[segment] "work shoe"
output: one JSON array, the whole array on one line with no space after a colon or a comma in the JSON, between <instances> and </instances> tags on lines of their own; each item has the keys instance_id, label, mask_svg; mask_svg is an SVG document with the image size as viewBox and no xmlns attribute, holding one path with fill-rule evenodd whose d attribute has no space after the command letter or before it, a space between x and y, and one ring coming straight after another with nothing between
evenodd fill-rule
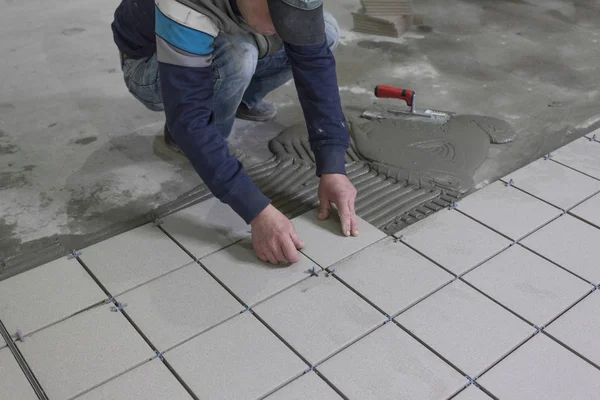
<instances>
[{"instance_id":1,"label":"work shoe","mask_svg":"<svg viewBox=\"0 0 600 400\"><path fill-rule=\"evenodd\" d=\"M242 102L239 106L237 110L236 117L245 120L260 122L271 120L277 114L277 110L276 106L271 103L265 102L263 101L251 109L249 108Z\"/></svg>"},{"instance_id":2,"label":"work shoe","mask_svg":"<svg viewBox=\"0 0 600 400\"><path fill-rule=\"evenodd\" d=\"M175 142L172 137L169 129L165 123L164 130L164 140L167 147L169 149L173 151L178 153L183 154L183 153L179 147Z\"/></svg>"}]
</instances>

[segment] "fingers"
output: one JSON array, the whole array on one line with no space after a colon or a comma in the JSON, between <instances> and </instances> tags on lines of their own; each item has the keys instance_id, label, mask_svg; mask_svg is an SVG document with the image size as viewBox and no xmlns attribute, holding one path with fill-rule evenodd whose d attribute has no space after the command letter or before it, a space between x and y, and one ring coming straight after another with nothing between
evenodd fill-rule
<instances>
[{"instance_id":1,"label":"fingers","mask_svg":"<svg viewBox=\"0 0 600 400\"><path fill-rule=\"evenodd\" d=\"M300 261L300 257L290 235L290 237L284 239L281 247L285 260L290 263L295 263Z\"/></svg>"},{"instance_id":2,"label":"fingers","mask_svg":"<svg viewBox=\"0 0 600 400\"><path fill-rule=\"evenodd\" d=\"M329 217L331 213L331 205L328 199L322 199L320 202L320 207L318 215L318 219L321 220L326 220L324 219L330 218Z\"/></svg>"},{"instance_id":3,"label":"fingers","mask_svg":"<svg viewBox=\"0 0 600 400\"><path fill-rule=\"evenodd\" d=\"M354 199L350 199L348 203L349 210L351 211L350 227L351 235L355 237L359 236L359 230L358 219L356 216L354 206Z\"/></svg>"},{"instance_id":4,"label":"fingers","mask_svg":"<svg viewBox=\"0 0 600 400\"><path fill-rule=\"evenodd\" d=\"M272 264L277 265L278 263L278 261L276 257L272 251L266 251L265 254L267 260L266 261Z\"/></svg>"},{"instance_id":5,"label":"fingers","mask_svg":"<svg viewBox=\"0 0 600 400\"><path fill-rule=\"evenodd\" d=\"M344 202L337 206L338 208L341 225L343 235L347 237L351 236L352 232L353 225L354 213L351 212L349 207L348 202Z\"/></svg>"}]
</instances>

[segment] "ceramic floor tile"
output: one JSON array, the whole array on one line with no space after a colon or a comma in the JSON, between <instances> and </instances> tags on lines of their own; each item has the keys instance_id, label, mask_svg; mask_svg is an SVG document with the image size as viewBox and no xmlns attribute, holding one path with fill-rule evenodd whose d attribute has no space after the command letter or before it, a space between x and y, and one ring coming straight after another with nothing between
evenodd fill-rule
<instances>
[{"instance_id":1,"label":"ceramic floor tile","mask_svg":"<svg viewBox=\"0 0 600 400\"><path fill-rule=\"evenodd\" d=\"M242 305L213 279L200 265L194 263L183 268L168 274L133 290L116 299L121 302L127 304L126 311L140 329L159 350L163 351L235 315L243 310Z\"/></svg>"},{"instance_id":2,"label":"ceramic floor tile","mask_svg":"<svg viewBox=\"0 0 600 400\"><path fill-rule=\"evenodd\" d=\"M191 262L192 260L184 251L156 226L148 224L99 243L82 250L81 258L86 265L107 289L114 296Z\"/></svg>"},{"instance_id":3,"label":"ceramic floor tile","mask_svg":"<svg viewBox=\"0 0 600 400\"><path fill-rule=\"evenodd\" d=\"M373 245L336 264L336 275L384 311L389 315L394 315L398 313L452 280L454 277L402 243L395 243L393 238L387 238Z\"/></svg>"},{"instance_id":4,"label":"ceramic floor tile","mask_svg":"<svg viewBox=\"0 0 600 400\"><path fill-rule=\"evenodd\" d=\"M600 284L600 250L597 245L600 241L600 230L569 215L564 215L523 240L522 244L574 273L595 284Z\"/></svg>"},{"instance_id":5,"label":"ceramic floor tile","mask_svg":"<svg viewBox=\"0 0 600 400\"><path fill-rule=\"evenodd\" d=\"M246 312L166 353L165 357L177 372L200 399L253 399L264 395L300 375L307 367L300 359L250 313Z\"/></svg>"},{"instance_id":6,"label":"ceramic floor tile","mask_svg":"<svg viewBox=\"0 0 600 400\"><path fill-rule=\"evenodd\" d=\"M341 232L340 222L335 212L327 221L318 221L317 216L318 210L312 210L292 220L299 236L305 244L305 248L302 252L324 268L326 268L338 261L351 255L385 237L385 234L363 220L359 218L359 237L344 237Z\"/></svg>"},{"instance_id":7,"label":"ceramic floor tile","mask_svg":"<svg viewBox=\"0 0 600 400\"><path fill-rule=\"evenodd\" d=\"M571 352L543 334L538 334L480 378L479 383L500 399L523 400L563 400L567 399L588 400L597 399L600 391L600 371L589 364Z\"/></svg>"},{"instance_id":8,"label":"ceramic floor tile","mask_svg":"<svg viewBox=\"0 0 600 400\"><path fill-rule=\"evenodd\" d=\"M594 179L557 163L549 160L540 159L505 177L503 180L507 182L513 179L513 186L517 187L562 209L568 210L600 190L600 181Z\"/></svg>"},{"instance_id":9,"label":"ceramic floor tile","mask_svg":"<svg viewBox=\"0 0 600 400\"><path fill-rule=\"evenodd\" d=\"M313 262L301 255L301 261L290 266L276 266L260 261L255 254L249 241L243 241L220 251L202 260L202 263L230 289L248 305L253 305L309 276L307 271L314 266Z\"/></svg>"},{"instance_id":10,"label":"ceramic floor tile","mask_svg":"<svg viewBox=\"0 0 600 400\"><path fill-rule=\"evenodd\" d=\"M546 331L561 341L593 362L600 366L600 341L598 337L600 330L600 291L597 290L546 328Z\"/></svg>"},{"instance_id":11,"label":"ceramic floor tile","mask_svg":"<svg viewBox=\"0 0 600 400\"><path fill-rule=\"evenodd\" d=\"M105 381L118 375L152 357L154 353L120 312L111 312L109 304L97 307L42 330L29 337L23 342L17 342L19 348L38 380L50 399L68 399Z\"/></svg>"},{"instance_id":12,"label":"ceramic floor tile","mask_svg":"<svg viewBox=\"0 0 600 400\"><path fill-rule=\"evenodd\" d=\"M38 398L11 352L8 348L0 349L0 399L13 400L36 400Z\"/></svg>"},{"instance_id":13,"label":"ceramic floor tile","mask_svg":"<svg viewBox=\"0 0 600 400\"><path fill-rule=\"evenodd\" d=\"M576 140L552 153L553 159L555 161L568 166L576 170L594 177L600 180L600 143L582 137L582 138Z\"/></svg>"},{"instance_id":14,"label":"ceramic floor tile","mask_svg":"<svg viewBox=\"0 0 600 400\"><path fill-rule=\"evenodd\" d=\"M214 198L212 198L203 202L175 213L164 218L162 228L175 238L178 242L198 259L223 248L238 240L250 236L250 227L227 205Z\"/></svg>"},{"instance_id":15,"label":"ceramic floor tile","mask_svg":"<svg viewBox=\"0 0 600 400\"><path fill-rule=\"evenodd\" d=\"M451 400L493 400L489 396L475 386L471 385L457 396Z\"/></svg>"},{"instance_id":16,"label":"ceramic floor tile","mask_svg":"<svg viewBox=\"0 0 600 400\"><path fill-rule=\"evenodd\" d=\"M352 342L384 322L386 318L379 312L333 277L322 273L286 290L254 308L255 312L275 331L297 351L313 365Z\"/></svg>"},{"instance_id":17,"label":"ceramic floor tile","mask_svg":"<svg viewBox=\"0 0 600 400\"><path fill-rule=\"evenodd\" d=\"M169 371L160 360L155 359L140 366L92 390L77 398L77 400L111 400L115 399L140 400L191 400L192 398L183 387Z\"/></svg>"},{"instance_id":18,"label":"ceramic floor tile","mask_svg":"<svg viewBox=\"0 0 600 400\"><path fill-rule=\"evenodd\" d=\"M509 249L464 276L464 279L494 299L529 321L539 326L544 326L549 322L592 290L593 286L518 245L514 245Z\"/></svg>"},{"instance_id":19,"label":"ceramic floor tile","mask_svg":"<svg viewBox=\"0 0 600 400\"><path fill-rule=\"evenodd\" d=\"M461 389L467 382L465 378L393 323L388 323L322 364L317 368L330 382L350 399L375 400L417 399L422 400L446 399Z\"/></svg>"},{"instance_id":20,"label":"ceramic floor tile","mask_svg":"<svg viewBox=\"0 0 600 400\"><path fill-rule=\"evenodd\" d=\"M473 268L509 246L511 242L491 230L456 211L442 210L396 234L398 237L402 236L403 241L432 259L449 270L457 274L461 274Z\"/></svg>"},{"instance_id":21,"label":"ceramic floor tile","mask_svg":"<svg viewBox=\"0 0 600 400\"><path fill-rule=\"evenodd\" d=\"M560 210L537 199L530 195L510 186L506 187L504 183L497 181L483 189L472 194L459 202L459 210L512 239L517 240L530 233L561 214Z\"/></svg>"},{"instance_id":22,"label":"ceramic floor tile","mask_svg":"<svg viewBox=\"0 0 600 400\"><path fill-rule=\"evenodd\" d=\"M569 212L588 222L595 225L596 227L600 228L600 193L576 207Z\"/></svg>"},{"instance_id":23,"label":"ceramic floor tile","mask_svg":"<svg viewBox=\"0 0 600 400\"><path fill-rule=\"evenodd\" d=\"M267 397L267 400L304 400L308 399L323 400L341 400L342 398L320 378L314 372L310 372L282 388L270 396Z\"/></svg>"},{"instance_id":24,"label":"ceramic floor tile","mask_svg":"<svg viewBox=\"0 0 600 400\"><path fill-rule=\"evenodd\" d=\"M69 260L65 257L0 282L0 318L11 335L16 338L16 330L21 330L23 334L27 334L61 320L92 305L100 302L107 297L76 259Z\"/></svg>"},{"instance_id":25,"label":"ceramic floor tile","mask_svg":"<svg viewBox=\"0 0 600 400\"><path fill-rule=\"evenodd\" d=\"M398 322L471 377L477 376L521 343L534 332L533 328L464 283L457 281L442 289L396 318Z\"/></svg>"}]
</instances>

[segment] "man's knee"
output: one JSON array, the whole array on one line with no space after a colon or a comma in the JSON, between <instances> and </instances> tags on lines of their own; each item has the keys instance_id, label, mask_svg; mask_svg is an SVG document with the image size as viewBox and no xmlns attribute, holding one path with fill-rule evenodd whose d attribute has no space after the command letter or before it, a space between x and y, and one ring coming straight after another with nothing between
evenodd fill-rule
<instances>
[{"instance_id":1,"label":"man's knee","mask_svg":"<svg viewBox=\"0 0 600 400\"><path fill-rule=\"evenodd\" d=\"M336 49L339 43L340 34L339 32L340 28L335 18L331 13L325 12L324 15L325 25L325 29L327 40L328 45L332 51Z\"/></svg>"},{"instance_id":2,"label":"man's knee","mask_svg":"<svg viewBox=\"0 0 600 400\"><path fill-rule=\"evenodd\" d=\"M214 69L216 68L217 79L233 82L240 86L248 85L255 73L258 60L258 50L256 46L247 41L240 35L231 35L222 33L215 39Z\"/></svg>"}]
</instances>

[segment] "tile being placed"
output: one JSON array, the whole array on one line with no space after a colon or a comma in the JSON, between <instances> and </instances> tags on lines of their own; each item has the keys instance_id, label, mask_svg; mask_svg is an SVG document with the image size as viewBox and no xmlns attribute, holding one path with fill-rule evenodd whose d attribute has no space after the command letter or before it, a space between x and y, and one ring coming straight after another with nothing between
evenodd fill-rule
<instances>
[{"instance_id":1,"label":"tile being placed","mask_svg":"<svg viewBox=\"0 0 600 400\"><path fill-rule=\"evenodd\" d=\"M329 400L341 400L342 398L320 378L316 374L315 372L309 372L266 398L268 400L304 400L308 399Z\"/></svg>"},{"instance_id":2,"label":"tile being placed","mask_svg":"<svg viewBox=\"0 0 600 400\"><path fill-rule=\"evenodd\" d=\"M292 347L313 365L352 342L384 322L387 318L333 277L322 273L286 290L254 308L255 312Z\"/></svg>"},{"instance_id":3,"label":"tile being placed","mask_svg":"<svg viewBox=\"0 0 600 400\"><path fill-rule=\"evenodd\" d=\"M200 265L193 263L124 294L116 299L127 304L126 312L159 351L164 351L177 344L237 314L243 310L242 305L213 279Z\"/></svg>"},{"instance_id":4,"label":"tile being placed","mask_svg":"<svg viewBox=\"0 0 600 400\"><path fill-rule=\"evenodd\" d=\"M259 260L253 250L250 241L243 241L204 258L201 262L246 304L251 306L308 277L308 272L315 264L301 254L301 261L290 266L276 266Z\"/></svg>"},{"instance_id":5,"label":"tile being placed","mask_svg":"<svg viewBox=\"0 0 600 400\"><path fill-rule=\"evenodd\" d=\"M569 215L564 215L528 237L521 242L525 247L529 248L574 273L595 284L600 284L600 250L597 245L600 241L600 230L580 220Z\"/></svg>"},{"instance_id":6,"label":"tile being placed","mask_svg":"<svg viewBox=\"0 0 600 400\"><path fill-rule=\"evenodd\" d=\"M17 342L19 348L49 398L54 399L67 399L77 395L128 370L151 358L155 354L120 312L111 312L109 304L92 309L35 333L22 342Z\"/></svg>"},{"instance_id":7,"label":"tile being placed","mask_svg":"<svg viewBox=\"0 0 600 400\"><path fill-rule=\"evenodd\" d=\"M530 195L498 181L472 194L460 201L459 206L460 211L466 214L512 239L517 240L530 233L560 215L563 211L537 199Z\"/></svg>"},{"instance_id":8,"label":"tile being placed","mask_svg":"<svg viewBox=\"0 0 600 400\"><path fill-rule=\"evenodd\" d=\"M520 344L536 331L524 322L464 283L457 281L442 289L396 318L398 322L471 377L476 377Z\"/></svg>"},{"instance_id":9,"label":"tile being placed","mask_svg":"<svg viewBox=\"0 0 600 400\"><path fill-rule=\"evenodd\" d=\"M460 392L460 394L451 400L493 400L489 396L479 389L473 385Z\"/></svg>"},{"instance_id":10,"label":"tile being placed","mask_svg":"<svg viewBox=\"0 0 600 400\"><path fill-rule=\"evenodd\" d=\"M552 153L553 160L586 174L594 177L600 180L600 143L582 137L582 138L576 140Z\"/></svg>"},{"instance_id":11,"label":"tile being placed","mask_svg":"<svg viewBox=\"0 0 600 400\"><path fill-rule=\"evenodd\" d=\"M553 319L591 291L593 286L517 244L464 276L464 279L472 284L480 290L529 321L539 326L544 326Z\"/></svg>"},{"instance_id":12,"label":"tile being placed","mask_svg":"<svg viewBox=\"0 0 600 400\"><path fill-rule=\"evenodd\" d=\"M292 220L298 235L305 244L303 253L316 262L322 267L326 268L336 262L353 254L385 237L386 235L373 226L358 217L359 229L359 237L344 237L341 232L341 227L337 213L332 213L331 217L324 221L317 220L318 210L312 210Z\"/></svg>"},{"instance_id":13,"label":"tile being placed","mask_svg":"<svg viewBox=\"0 0 600 400\"><path fill-rule=\"evenodd\" d=\"M513 182L512 185L520 189L552 204L562 209L568 210L600 190L600 181L594 179L555 162L548 160L540 159L503 178L504 181L509 182L512 178Z\"/></svg>"},{"instance_id":14,"label":"tile being placed","mask_svg":"<svg viewBox=\"0 0 600 400\"><path fill-rule=\"evenodd\" d=\"M191 400L192 398L183 387L169 371L160 360L154 359L92 390L77 398L77 400L109 400L116 399L139 400Z\"/></svg>"},{"instance_id":15,"label":"tile being placed","mask_svg":"<svg viewBox=\"0 0 600 400\"><path fill-rule=\"evenodd\" d=\"M387 238L357 253L335 265L336 274L345 282L380 308L389 315L395 315L452 280L453 276L402 243L396 243L393 238Z\"/></svg>"},{"instance_id":16,"label":"tile being placed","mask_svg":"<svg viewBox=\"0 0 600 400\"><path fill-rule=\"evenodd\" d=\"M544 400L562 400L566 399L589 400L597 399L600 391L600 370L595 368L571 352L543 334L538 334L533 338L503 360L478 380L480 384L500 399L523 400L539 399Z\"/></svg>"},{"instance_id":17,"label":"tile being placed","mask_svg":"<svg viewBox=\"0 0 600 400\"><path fill-rule=\"evenodd\" d=\"M330 382L350 399L392 400L403 399L435 400L448 398L465 386L467 382L463 376L393 323L388 323L317 367L318 371Z\"/></svg>"},{"instance_id":18,"label":"tile being placed","mask_svg":"<svg viewBox=\"0 0 600 400\"><path fill-rule=\"evenodd\" d=\"M263 396L302 374L308 367L248 311L167 352L165 357L179 375L200 399L248 399Z\"/></svg>"},{"instance_id":19,"label":"tile being placed","mask_svg":"<svg viewBox=\"0 0 600 400\"><path fill-rule=\"evenodd\" d=\"M571 210L570 213L600 228L600 194L598 194Z\"/></svg>"},{"instance_id":20,"label":"tile being placed","mask_svg":"<svg viewBox=\"0 0 600 400\"><path fill-rule=\"evenodd\" d=\"M23 373L20 367L14 358L11 352L8 348L0 349L0 399L29 400L34 400L38 399L37 395L29 383L26 377Z\"/></svg>"},{"instance_id":21,"label":"tile being placed","mask_svg":"<svg viewBox=\"0 0 600 400\"><path fill-rule=\"evenodd\" d=\"M409 245L456 274L461 274L475 267L509 246L511 242L491 230L456 211L442 210L408 227L396 235Z\"/></svg>"},{"instance_id":22,"label":"tile being placed","mask_svg":"<svg viewBox=\"0 0 600 400\"><path fill-rule=\"evenodd\" d=\"M69 260L65 257L33 269L0 282L0 318L8 331L15 339L17 330L21 330L24 335L59 321L107 298L107 296L89 275L76 259Z\"/></svg>"},{"instance_id":23,"label":"tile being placed","mask_svg":"<svg viewBox=\"0 0 600 400\"><path fill-rule=\"evenodd\" d=\"M600 291L597 290L575 306L546 328L547 332L568 346L596 364L600 366L600 341L598 337L600 330Z\"/></svg>"},{"instance_id":24,"label":"tile being placed","mask_svg":"<svg viewBox=\"0 0 600 400\"><path fill-rule=\"evenodd\" d=\"M192 260L184 251L156 226L148 224L119 235L84 249L80 257L91 271L113 296L120 294L130 289L191 262Z\"/></svg>"},{"instance_id":25,"label":"tile being placed","mask_svg":"<svg viewBox=\"0 0 600 400\"><path fill-rule=\"evenodd\" d=\"M200 259L250 235L250 227L227 205L214 198L205 201L165 217L162 227L188 251L198 259Z\"/></svg>"}]
</instances>

